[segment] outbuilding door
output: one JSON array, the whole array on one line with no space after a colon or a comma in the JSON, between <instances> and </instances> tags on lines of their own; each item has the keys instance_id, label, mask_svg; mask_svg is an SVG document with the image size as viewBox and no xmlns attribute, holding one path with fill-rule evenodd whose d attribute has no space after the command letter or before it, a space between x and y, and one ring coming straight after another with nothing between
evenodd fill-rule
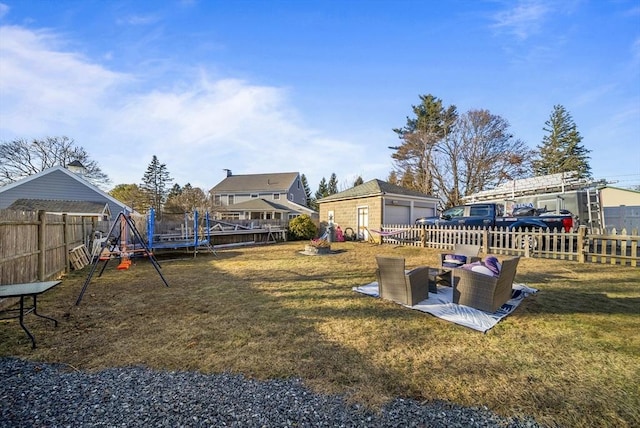
<instances>
[{"instance_id":1,"label":"outbuilding door","mask_svg":"<svg viewBox=\"0 0 640 428\"><path fill-rule=\"evenodd\" d=\"M357 212L358 225L357 223L358 231L358 236L360 239L367 240L369 239L368 224L368 206L358 207Z\"/></svg>"},{"instance_id":2,"label":"outbuilding door","mask_svg":"<svg viewBox=\"0 0 640 428\"><path fill-rule=\"evenodd\" d=\"M412 223L410 216L410 206L402 206L386 205L384 215L383 224L408 224Z\"/></svg>"}]
</instances>

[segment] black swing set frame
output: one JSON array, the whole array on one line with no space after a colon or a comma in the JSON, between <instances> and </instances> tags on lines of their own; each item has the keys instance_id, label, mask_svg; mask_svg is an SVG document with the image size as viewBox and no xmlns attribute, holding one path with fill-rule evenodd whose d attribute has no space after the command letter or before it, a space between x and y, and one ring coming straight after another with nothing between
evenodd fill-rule
<instances>
[{"instance_id":1,"label":"black swing set frame","mask_svg":"<svg viewBox=\"0 0 640 428\"><path fill-rule=\"evenodd\" d=\"M119 268L123 265L126 270L130 263L129 257L134 253L140 253L149 259L165 285L169 287L168 283L160 270L161 266L141 236L130 216L121 211L114 222L107 236L107 240L103 245L101 252L97 255L93 255L94 259L92 262L91 268L76 302L76 306L79 305L94 274L101 259L101 254L106 248L109 254L104 260L104 263L98 275L99 278L103 273L113 254L117 254L121 261ZM133 240L133 247L131 250L127 249L127 239L126 232L127 228L131 232ZM119 232L115 233L119 229Z\"/></svg>"}]
</instances>

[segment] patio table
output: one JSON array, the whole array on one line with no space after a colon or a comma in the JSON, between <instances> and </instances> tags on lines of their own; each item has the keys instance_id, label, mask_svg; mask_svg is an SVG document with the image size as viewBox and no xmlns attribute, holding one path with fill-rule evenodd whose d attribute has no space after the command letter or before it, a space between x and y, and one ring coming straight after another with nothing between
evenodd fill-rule
<instances>
[{"instance_id":1,"label":"patio table","mask_svg":"<svg viewBox=\"0 0 640 428\"><path fill-rule=\"evenodd\" d=\"M37 296L51 289L62 281L55 281L40 282L6 285L0 286L0 298L5 298L20 297L20 305L19 309L6 309L1 312L7 313L18 312L18 315L0 317L0 320L18 318L21 326L32 342L32 349L36 349L36 342L33 335L24 324L24 316L32 312L33 314L42 318L48 319L54 322L56 328L58 323L56 319L37 313ZM25 307L25 297L32 296L32 307Z\"/></svg>"},{"instance_id":2,"label":"patio table","mask_svg":"<svg viewBox=\"0 0 640 428\"><path fill-rule=\"evenodd\" d=\"M440 282L445 285L452 286L453 284L453 269L437 268L429 268L429 291L433 292L437 292L437 284Z\"/></svg>"}]
</instances>

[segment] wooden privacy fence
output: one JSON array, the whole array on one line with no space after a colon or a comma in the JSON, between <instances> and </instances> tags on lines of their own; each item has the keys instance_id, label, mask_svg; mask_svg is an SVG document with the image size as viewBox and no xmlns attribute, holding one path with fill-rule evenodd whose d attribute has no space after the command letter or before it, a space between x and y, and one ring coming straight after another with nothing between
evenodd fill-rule
<instances>
[{"instance_id":1,"label":"wooden privacy fence","mask_svg":"<svg viewBox=\"0 0 640 428\"><path fill-rule=\"evenodd\" d=\"M44 281L57 278L69 270L70 262L70 250L80 245L85 244L87 239L95 230L96 224L88 217L72 216L48 213L43 211L31 212L8 210L0 210L0 285Z\"/></svg>"},{"instance_id":2,"label":"wooden privacy fence","mask_svg":"<svg viewBox=\"0 0 640 428\"><path fill-rule=\"evenodd\" d=\"M382 226L380 233L373 232L373 238L382 243L413 246L446 250L451 250L456 243L481 245L485 254L504 254L530 257L572 260L582 263L587 262L631 266L635 267L640 266L640 237L636 228L629 233L624 229L619 232L613 230L604 234L591 232L584 226L573 232L565 232L553 230L543 230L529 231L521 229L513 230L502 229L466 228L390 224Z\"/></svg>"}]
</instances>

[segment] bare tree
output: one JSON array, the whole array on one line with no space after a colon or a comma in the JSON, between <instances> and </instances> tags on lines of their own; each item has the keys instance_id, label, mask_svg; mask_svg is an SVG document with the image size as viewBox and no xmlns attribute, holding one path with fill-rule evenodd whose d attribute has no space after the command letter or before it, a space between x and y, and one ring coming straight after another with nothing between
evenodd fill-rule
<instances>
[{"instance_id":1,"label":"bare tree","mask_svg":"<svg viewBox=\"0 0 640 428\"><path fill-rule=\"evenodd\" d=\"M509 124L505 119L486 110L471 110L458 118L454 132L438 146L438 156L434 170L435 180L446 207L463 203L462 197L494 187L506 181L525 176L530 172L534 152L527 147L523 141L516 139L509 131Z\"/></svg>"},{"instance_id":2,"label":"bare tree","mask_svg":"<svg viewBox=\"0 0 640 428\"><path fill-rule=\"evenodd\" d=\"M84 178L96 185L107 185L111 182L107 175L103 173L96 162L91 159L84 148L76 145L75 141L65 136L60 137L47 137L41 140L34 139L30 141L23 139L18 139L8 142L0 142L0 185L4 185L38 173L46 169L59 165L65 167L75 161L79 161L85 168Z\"/></svg>"}]
</instances>

